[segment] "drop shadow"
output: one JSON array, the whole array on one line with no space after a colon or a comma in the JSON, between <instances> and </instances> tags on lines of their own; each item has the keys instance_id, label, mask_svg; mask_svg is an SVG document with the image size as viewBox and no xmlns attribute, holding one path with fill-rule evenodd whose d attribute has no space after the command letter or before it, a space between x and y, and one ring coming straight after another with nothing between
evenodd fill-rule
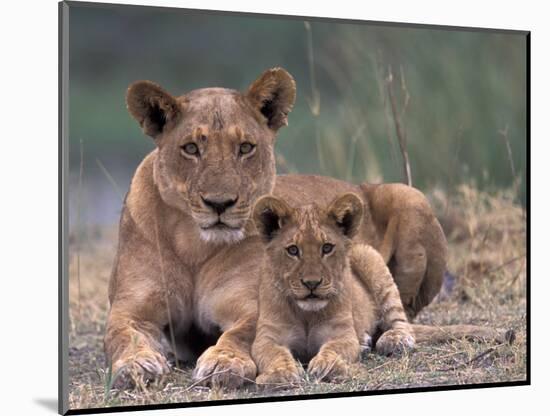
<instances>
[{"instance_id":1,"label":"drop shadow","mask_svg":"<svg viewBox=\"0 0 550 416\"><path fill-rule=\"evenodd\" d=\"M58 410L58 400L55 398L36 398L35 397L34 402L40 405L46 409L51 411L57 414Z\"/></svg>"}]
</instances>

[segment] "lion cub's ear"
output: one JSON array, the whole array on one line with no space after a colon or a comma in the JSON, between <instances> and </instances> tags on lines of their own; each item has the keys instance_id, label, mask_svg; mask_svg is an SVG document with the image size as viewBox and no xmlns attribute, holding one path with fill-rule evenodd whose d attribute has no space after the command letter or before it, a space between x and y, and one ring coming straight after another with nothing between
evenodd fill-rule
<instances>
[{"instance_id":1,"label":"lion cub's ear","mask_svg":"<svg viewBox=\"0 0 550 416\"><path fill-rule=\"evenodd\" d=\"M273 68L266 71L255 81L248 88L246 95L254 107L258 109L267 120L267 125L276 132L279 128L288 124L287 117L294 104L296 96L296 85L292 76L285 70L281 68Z\"/></svg>"},{"instance_id":2,"label":"lion cub's ear","mask_svg":"<svg viewBox=\"0 0 550 416\"><path fill-rule=\"evenodd\" d=\"M178 119L181 114L181 108L176 98L171 95L155 83L148 81L139 81L132 84L128 89L126 97L127 107L130 113L138 122L142 128L145 134L155 138L169 126L173 125Z\"/></svg>"},{"instance_id":3,"label":"lion cub's ear","mask_svg":"<svg viewBox=\"0 0 550 416\"><path fill-rule=\"evenodd\" d=\"M350 238L354 237L358 231L363 219L364 210L362 200L355 194L351 193L348 193L336 198L330 205L328 209L328 216L331 221L335 221L337 226L341 229L344 235Z\"/></svg>"},{"instance_id":4,"label":"lion cub's ear","mask_svg":"<svg viewBox=\"0 0 550 416\"><path fill-rule=\"evenodd\" d=\"M271 241L277 232L285 225L292 215L292 208L290 208L286 202L278 198L270 196L264 196L257 201L255 205L252 218L259 232L267 241Z\"/></svg>"}]
</instances>

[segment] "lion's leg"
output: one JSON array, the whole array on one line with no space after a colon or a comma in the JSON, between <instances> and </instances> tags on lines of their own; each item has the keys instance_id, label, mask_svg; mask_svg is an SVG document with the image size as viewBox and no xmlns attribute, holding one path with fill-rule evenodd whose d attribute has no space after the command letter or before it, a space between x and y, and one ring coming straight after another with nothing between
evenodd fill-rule
<instances>
[{"instance_id":1,"label":"lion's leg","mask_svg":"<svg viewBox=\"0 0 550 416\"><path fill-rule=\"evenodd\" d=\"M193 374L193 378L206 384L235 388L247 382L253 381L256 375L256 365L252 360L250 354L250 349L254 336L256 320L256 316L246 316L236 322L223 332L215 345L210 347L199 357Z\"/></svg>"},{"instance_id":2,"label":"lion's leg","mask_svg":"<svg viewBox=\"0 0 550 416\"><path fill-rule=\"evenodd\" d=\"M162 268L157 257L152 257L146 246L138 248L135 244L133 254L129 255L122 246L113 274L110 298L112 303L107 322L104 343L107 361L111 367L113 376L117 376L114 386L120 388L132 387L138 379L153 379L167 372L169 368L166 358L166 349L163 345L164 330L168 328L173 332L175 327L183 328L186 324L190 324L192 302L191 277L182 267L177 260L165 254L163 258ZM167 344L172 344L170 339Z\"/></svg>"},{"instance_id":3,"label":"lion's leg","mask_svg":"<svg viewBox=\"0 0 550 416\"><path fill-rule=\"evenodd\" d=\"M447 243L440 225L434 215L426 196L414 188L401 184L372 185L365 183L360 185L367 198L372 218L378 220L374 223L378 226L382 225L381 219L387 219L388 223L383 236L379 234L377 246L389 266L400 293L402 301L409 319L412 320L423 307L430 303L441 287L444 270L439 273L440 266L445 267Z\"/></svg>"},{"instance_id":4,"label":"lion's leg","mask_svg":"<svg viewBox=\"0 0 550 416\"><path fill-rule=\"evenodd\" d=\"M280 330L274 324L270 323L258 327L257 335L252 346L252 356L258 367L258 375L256 379L256 383L265 385L276 384L286 384L299 382L301 374L303 371L297 363L288 347L281 342ZM289 327L287 331L293 331Z\"/></svg>"},{"instance_id":5,"label":"lion's leg","mask_svg":"<svg viewBox=\"0 0 550 416\"><path fill-rule=\"evenodd\" d=\"M429 262L427 267L426 274L416 297L413 303L415 312L415 315L426 306L430 304L440 291L444 278L446 268L445 263L441 264L432 264Z\"/></svg>"},{"instance_id":6,"label":"lion's leg","mask_svg":"<svg viewBox=\"0 0 550 416\"><path fill-rule=\"evenodd\" d=\"M106 355L111 367L112 374L115 378L113 386L117 388L126 388L134 386L137 380L147 381L168 372L169 367L164 355L160 340L162 336L162 326L165 316L158 315L146 317L135 311L131 311L127 304L123 302L113 304L109 315L104 342Z\"/></svg>"},{"instance_id":7,"label":"lion's leg","mask_svg":"<svg viewBox=\"0 0 550 416\"><path fill-rule=\"evenodd\" d=\"M404 351L413 347L415 342L412 329L406 314L396 285L389 270L380 254L370 246L355 244L350 252L350 263L355 276L361 280L371 294L379 312L380 328L385 333L377 340L375 348L379 353L387 355Z\"/></svg>"},{"instance_id":8,"label":"lion's leg","mask_svg":"<svg viewBox=\"0 0 550 416\"><path fill-rule=\"evenodd\" d=\"M246 382L254 379L256 375L256 366L250 355L251 346L254 339L258 309L258 284L263 263L263 251L259 250L254 241L245 240L235 247L229 247L210 260L197 277L195 295L198 319L197 324L203 331L209 332L210 328L219 328L222 333L215 345L207 349L199 358L193 375L195 379L207 384L221 385L229 387L237 387Z\"/></svg>"},{"instance_id":9,"label":"lion's leg","mask_svg":"<svg viewBox=\"0 0 550 416\"><path fill-rule=\"evenodd\" d=\"M317 355L310 360L307 371L315 378L321 380L330 380L341 379L347 376L349 364L356 362L360 356L360 346L358 337L351 322L348 325L344 325L340 331L333 331L332 337L323 344Z\"/></svg>"},{"instance_id":10,"label":"lion's leg","mask_svg":"<svg viewBox=\"0 0 550 416\"><path fill-rule=\"evenodd\" d=\"M443 283L445 273L447 266L446 262L447 252L447 243L442 229L438 221L434 218L431 224L427 225L430 229L429 235L425 237L426 241L426 247L430 247L428 251L429 255L427 262L425 275L414 302L415 308L417 313L424 307L428 305L437 295L440 291Z\"/></svg>"},{"instance_id":11,"label":"lion's leg","mask_svg":"<svg viewBox=\"0 0 550 416\"><path fill-rule=\"evenodd\" d=\"M420 243L404 240L399 242L396 252L389 265L391 273L399 291L402 302L409 320L412 320L423 306L417 305L417 296L419 292L425 276L427 264L427 257L425 248Z\"/></svg>"}]
</instances>

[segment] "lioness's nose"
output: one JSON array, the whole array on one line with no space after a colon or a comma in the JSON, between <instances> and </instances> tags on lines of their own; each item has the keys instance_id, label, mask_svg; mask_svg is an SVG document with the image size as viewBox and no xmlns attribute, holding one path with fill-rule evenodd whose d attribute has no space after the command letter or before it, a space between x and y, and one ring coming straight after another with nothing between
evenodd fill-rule
<instances>
[{"instance_id":1,"label":"lioness's nose","mask_svg":"<svg viewBox=\"0 0 550 416\"><path fill-rule=\"evenodd\" d=\"M237 202L238 197L233 199L209 198L205 198L201 196L203 203L219 215L220 215Z\"/></svg>"},{"instance_id":2,"label":"lioness's nose","mask_svg":"<svg viewBox=\"0 0 550 416\"><path fill-rule=\"evenodd\" d=\"M306 279L308 280L301 279L301 283L306 287L312 291L316 289L321 283L322 279L318 280Z\"/></svg>"}]
</instances>

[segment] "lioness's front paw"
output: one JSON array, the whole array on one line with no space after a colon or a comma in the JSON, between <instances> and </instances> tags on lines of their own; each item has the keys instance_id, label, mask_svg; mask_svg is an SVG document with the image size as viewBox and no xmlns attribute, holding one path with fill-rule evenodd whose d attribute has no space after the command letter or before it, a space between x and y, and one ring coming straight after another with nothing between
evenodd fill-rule
<instances>
[{"instance_id":1,"label":"lioness's front paw","mask_svg":"<svg viewBox=\"0 0 550 416\"><path fill-rule=\"evenodd\" d=\"M323 354L318 354L308 363L308 373L316 379L320 381L323 380L338 380L346 377L350 368L347 363L340 355L334 354L327 355Z\"/></svg>"},{"instance_id":2,"label":"lioness's front paw","mask_svg":"<svg viewBox=\"0 0 550 416\"><path fill-rule=\"evenodd\" d=\"M134 388L140 385L145 384L156 379L170 371L169 365L165 357L161 354L152 350L142 350L135 354L120 358L112 365L112 374L113 378L112 387L121 390Z\"/></svg>"},{"instance_id":3,"label":"lioness's front paw","mask_svg":"<svg viewBox=\"0 0 550 416\"><path fill-rule=\"evenodd\" d=\"M237 350L212 346L207 349L199 358L196 366L193 372L193 379L199 381L204 385L221 386L231 388L237 388L246 382L255 378L257 369L250 356Z\"/></svg>"},{"instance_id":4,"label":"lioness's front paw","mask_svg":"<svg viewBox=\"0 0 550 416\"><path fill-rule=\"evenodd\" d=\"M378 353L384 355L399 354L411 350L415 344L414 336L408 331L396 329L385 331L376 342L375 348Z\"/></svg>"},{"instance_id":5,"label":"lioness's front paw","mask_svg":"<svg viewBox=\"0 0 550 416\"><path fill-rule=\"evenodd\" d=\"M300 382L303 371L296 363L287 363L284 365L278 366L271 368L264 372L259 375L256 379L256 383L262 385L282 385L295 384Z\"/></svg>"}]
</instances>

